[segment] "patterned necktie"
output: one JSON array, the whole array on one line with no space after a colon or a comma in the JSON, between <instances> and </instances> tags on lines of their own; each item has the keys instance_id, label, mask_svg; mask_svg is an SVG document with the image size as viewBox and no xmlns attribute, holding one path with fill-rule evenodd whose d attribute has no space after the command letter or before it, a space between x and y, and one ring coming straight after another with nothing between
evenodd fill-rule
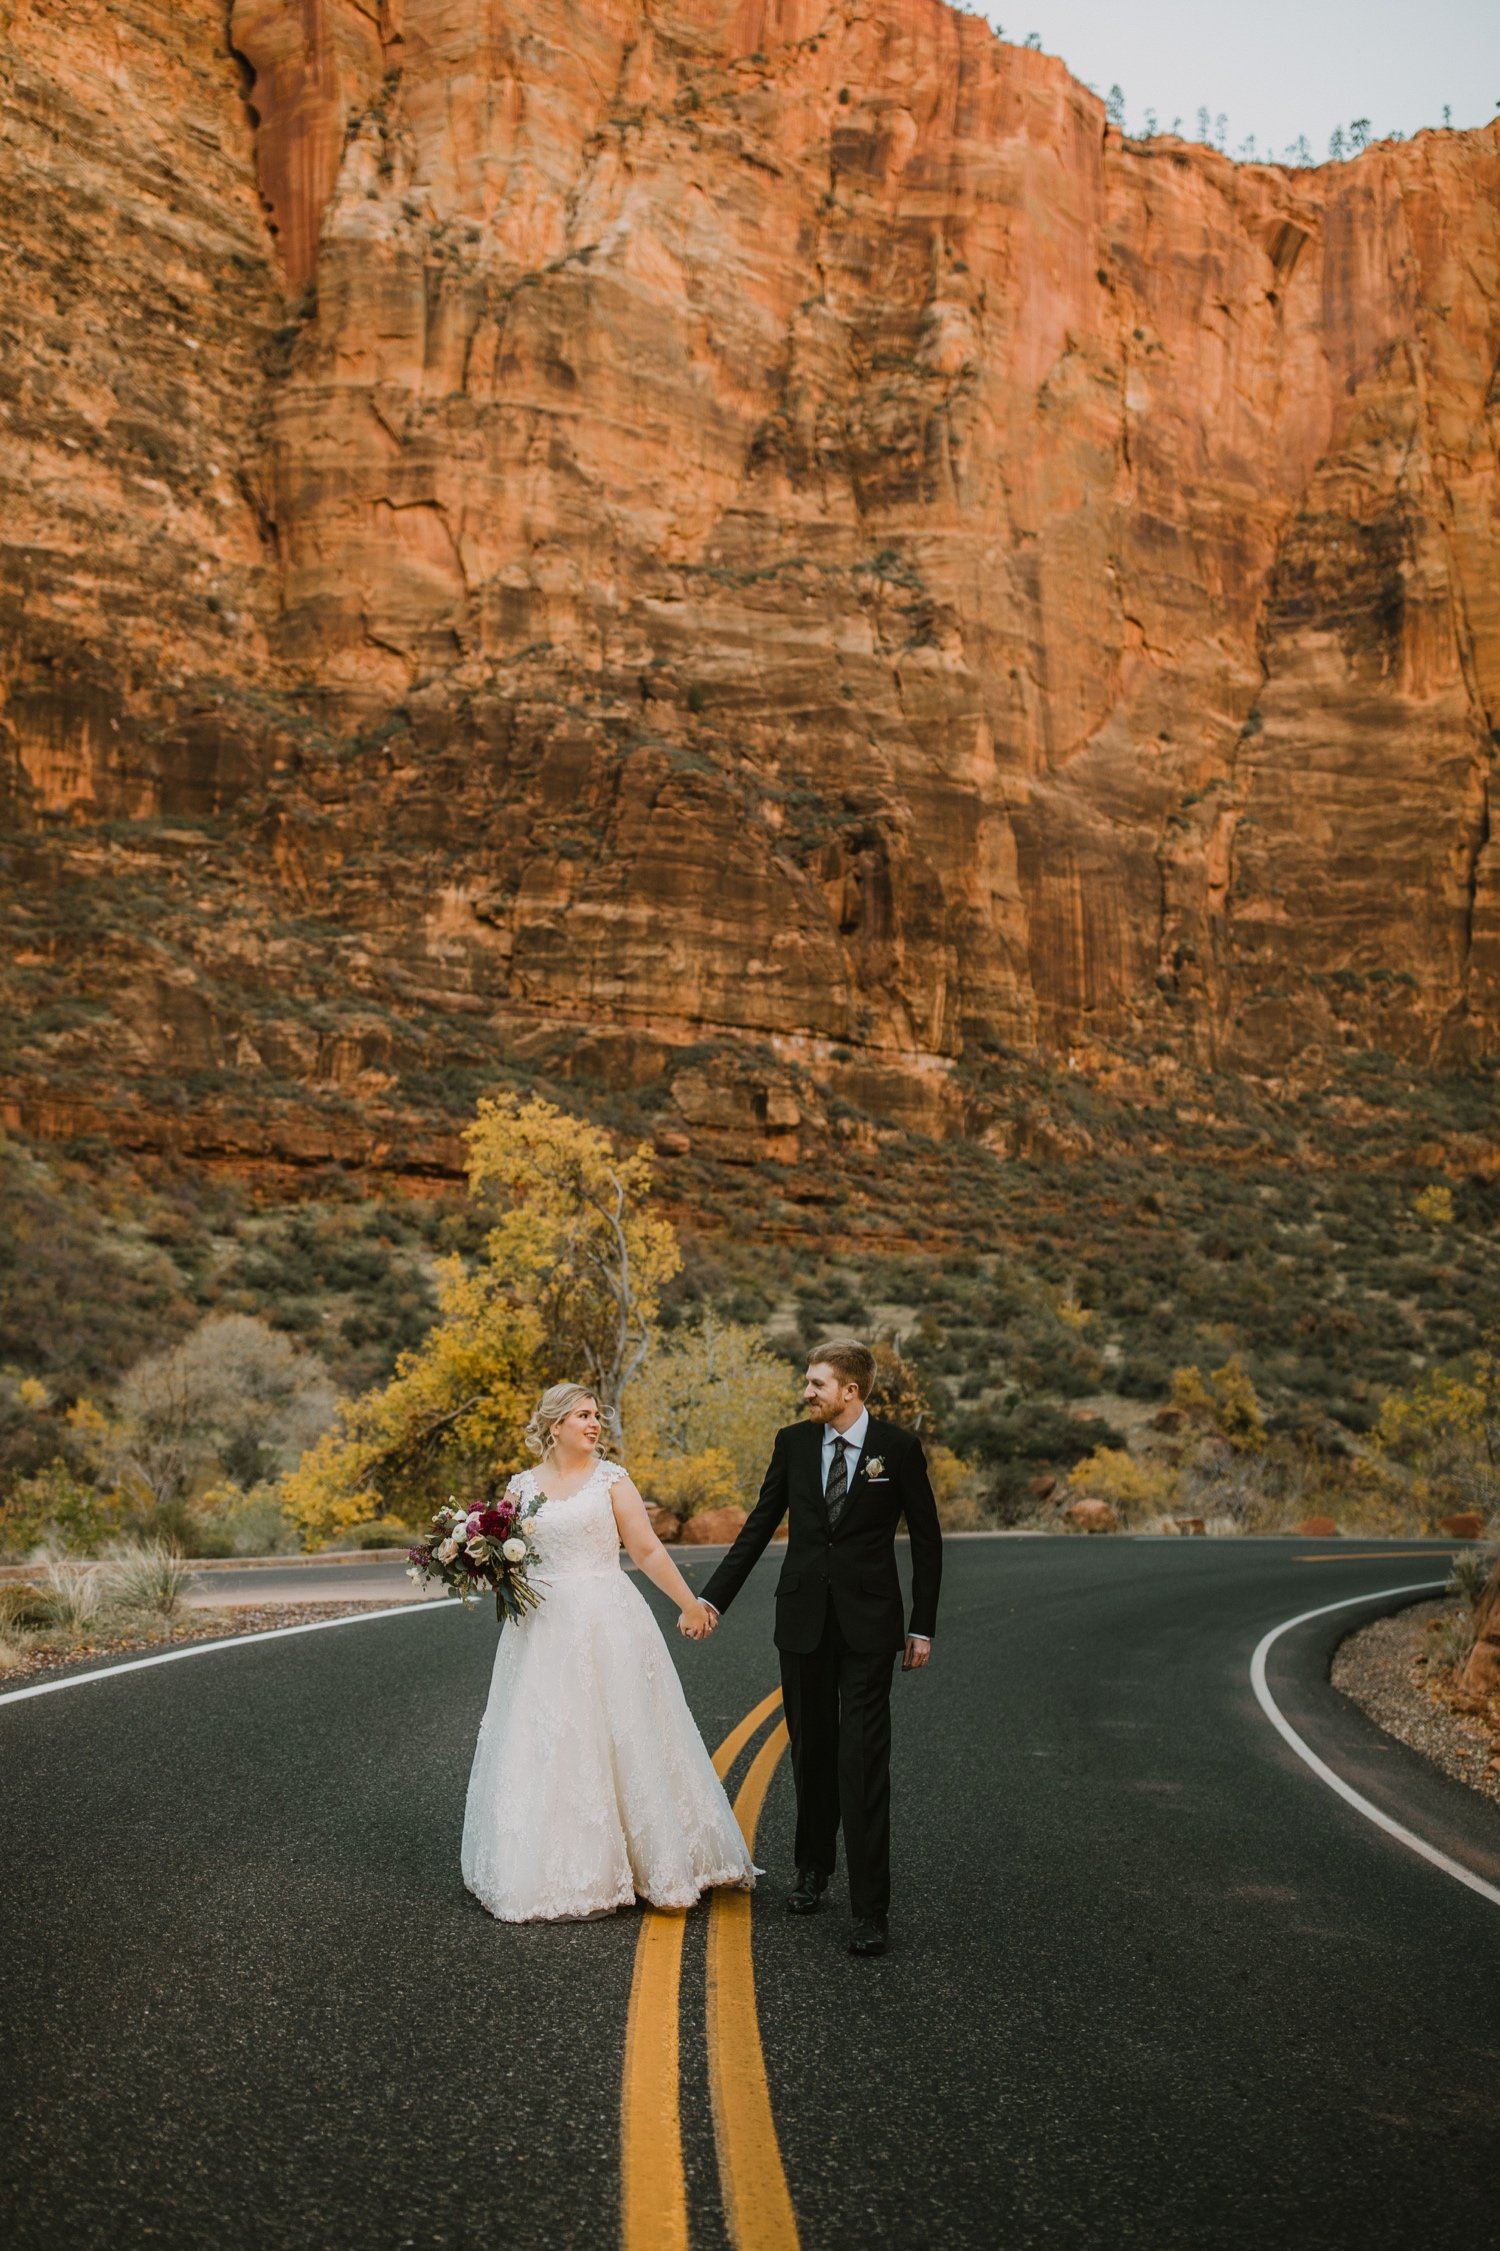
<instances>
[{"instance_id":1,"label":"patterned necktie","mask_svg":"<svg viewBox=\"0 0 1500 2251\"><path fill-rule=\"evenodd\" d=\"M830 1529L836 1526L845 1506L847 1497L847 1465L844 1439L836 1434L832 1461L830 1465L825 1493L825 1503Z\"/></svg>"}]
</instances>

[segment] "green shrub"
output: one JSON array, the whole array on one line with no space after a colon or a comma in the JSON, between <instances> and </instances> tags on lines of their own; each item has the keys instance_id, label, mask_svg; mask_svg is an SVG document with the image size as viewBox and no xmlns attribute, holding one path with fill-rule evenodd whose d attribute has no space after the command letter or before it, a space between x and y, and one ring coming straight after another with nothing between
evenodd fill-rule
<instances>
[{"instance_id":1,"label":"green shrub","mask_svg":"<svg viewBox=\"0 0 1500 2251\"><path fill-rule=\"evenodd\" d=\"M300 1553L303 1544L300 1526L283 1510L276 1486L262 1482L245 1491L232 1483L218 1484L196 1498L189 1512L185 1548L189 1554L202 1558Z\"/></svg>"},{"instance_id":2,"label":"green shrub","mask_svg":"<svg viewBox=\"0 0 1500 2251\"><path fill-rule=\"evenodd\" d=\"M123 1508L119 1492L105 1492L80 1478L66 1462L56 1460L34 1475L13 1481L0 1503L0 1553L12 1560L25 1560L39 1544L50 1542L73 1553L93 1554L122 1529Z\"/></svg>"}]
</instances>

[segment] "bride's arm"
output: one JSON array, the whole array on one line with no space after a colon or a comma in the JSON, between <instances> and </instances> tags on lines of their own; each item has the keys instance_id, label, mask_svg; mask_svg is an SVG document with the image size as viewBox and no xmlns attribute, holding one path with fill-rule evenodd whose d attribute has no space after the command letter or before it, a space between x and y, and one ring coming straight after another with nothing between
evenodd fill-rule
<instances>
[{"instance_id":1,"label":"bride's arm","mask_svg":"<svg viewBox=\"0 0 1500 2251\"><path fill-rule=\"evenodd\" d=\"M664 1593L678 1605L682 1629L697 1639L713 1629L710 1615L696 1597L653 1530L642 1497L629 1477L621 1477L609 1489L620 1540L633 1563Z\"/></svg>"}]
</instances>

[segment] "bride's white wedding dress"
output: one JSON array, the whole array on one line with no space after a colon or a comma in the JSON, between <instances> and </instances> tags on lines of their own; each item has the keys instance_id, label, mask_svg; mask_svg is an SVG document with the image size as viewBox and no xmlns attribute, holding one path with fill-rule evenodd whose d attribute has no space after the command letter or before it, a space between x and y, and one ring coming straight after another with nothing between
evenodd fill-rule
<instances>
[{"instance_id":1,"label":"bride's white wedding dress","mask_svg":"<svg viewBox=\"0 0 1500 2251\"><path fill-rule=\"evenodd\" d=\"M638 1894L658 1907L686 1908L712 1885L752 1886L756 1870L688 1707L672 1659L646 1601L623 1571L610 1489L626 1472L601 1460L576 1494L543 1501L528 1526L538 1554L532 1577L544 1599L522 1622L503 1627L470 1777L460 1860L465 1884L491 1913L506 1922L584 1917L629 1905ZM539 1488L529 1470L511 1486L529 1512Z\"/></svg>"}]
</instances>

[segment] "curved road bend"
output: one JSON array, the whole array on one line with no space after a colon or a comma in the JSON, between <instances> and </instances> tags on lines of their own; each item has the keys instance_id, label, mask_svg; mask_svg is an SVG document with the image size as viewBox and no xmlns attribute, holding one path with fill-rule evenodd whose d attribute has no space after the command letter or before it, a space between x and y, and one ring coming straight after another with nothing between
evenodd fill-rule
<instances>
[{"instance_id":1,"label":"curved road bend","mask_svg":"<svg viewBox=\"0 0 1500 2251\"><path fill-rule=\"evenodd\" d=\"M1443 1577L1448 1550L1070 1540L953 1542L935 1665L897 1686L895 1946L879 1964L845 1956L843 1909L800 1923L781 1911L792 1818L786 1761L774 1771L760 1824L753 1955L775 2126L804 2251L873 2245L1088 2247L1475 2247L1495 2240L1500 2142L1500 1911L1366 1822L1300 1763L1253 1700L1249 1658L1267 1628L1324 1602ZM490 2247L614 2249L619 2228L621 2064L640 1916L520 1931L495 1925L462 1892L455 1863L463 1795L496 1629L446 1608L208 1655L1 1707L6 2038L0 2126L0 2224L12 2246ZM1500 1812L1389 1743L1325 1685L1326 1651L1357 1610L1281 1637L1269 1681L1285 1714L1329 1765L1468 1866L1500 1881ZM705 2053L705 1910L688 1919L682 1968L681 2128L693 2251L725 2247ZM705 1650L673 1643L706 1740L717 1744L772 1686L770 1562Z\"/></svg>"}]
</instances>

